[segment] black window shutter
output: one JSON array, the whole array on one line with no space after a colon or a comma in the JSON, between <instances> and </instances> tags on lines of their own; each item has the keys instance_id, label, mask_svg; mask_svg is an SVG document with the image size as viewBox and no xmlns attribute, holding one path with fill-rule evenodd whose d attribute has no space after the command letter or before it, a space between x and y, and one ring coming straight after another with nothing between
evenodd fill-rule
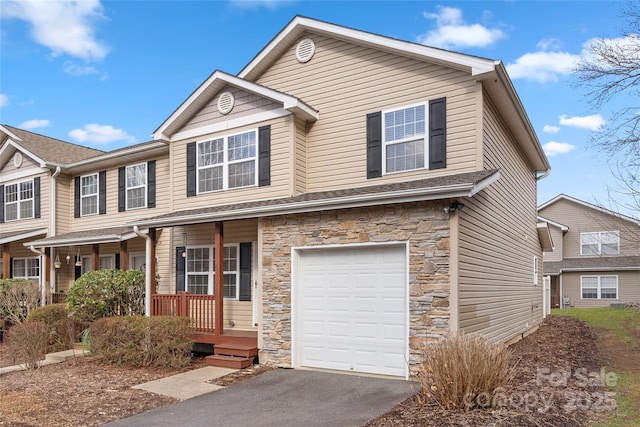
<instances>
[{"instance_id":1,"label":"black window shutter","mask_svg":"<svg viewBox=\"0 0 640 427\"><path fill-rule=\"evenodd\" d=\"M429 101L429 169L435 169L446 168L446 97Z\"/></svg>"},{"instance_id":2,"label":"black window shutter","mask_svg":"<svg viewBox=\"0 0 640 427\"><path fill-rule=\"evenodd\" d=\"M367 132L367 179L382 177L382 129L381 112L367 114L367 122L366 126Z\"/></svg>"},{"instance_id":3,"label":"black window shutter","mask_svg":"<svg viewBox=\"0 0 640 427\"><path fill-rule=\"evenodd\" d=\"M82 275L82 266L74 266L74 280L75 280L79 279Z\"/></svg>"},{"instance_id":4,"label":"black window shutter","mask_svg":"<svg viewBox=\"0 0 640 427\"><path fill-rule=\"evenodd\" d=\"M266 126L263 126L258 129L258 148L259 152L258 157L258 186L270 186L270 125Z\"/></svg>"},{"instance_id":5,"label":"black window shutter","mask_svg":"<svg viewBox=\"0 0 640 427\"><path fill-rule=\"evenodd\" d=\"M118 212L124 212L126 209L126 172L125 167L120 167L118 170Z\"/></svg>"},{"instance_id":6,"label":"black window shutter","mask_svg":"<svg viewBox=\"0 0 640 427\"><path fill-rule=\"evenodd\" d=\"M115 255L115 263L114 268L116 269L120 269L120 255L121 254L117 253Z\"/></svg>"},{"instance_id":7,"label":"black window shutter","mask_svg":"<svg viewBox=\"0 0 640 427\"><path fill-rule=\"evenodd\" d=\"M10 265L9 278L13 278L13 258L10 258Z\"/></svg>"},{"instance_id":8,"label":"black window shutter","mask_svg":"<svg viewBox=\"0 0 640 427\"><path fill-rule=\"evenodd\" d=\"M186 148L187 162L187 197L196 196L197 192L197 188L196 185L197 181L196 160L196 142L192 142L187 144Z\"/></svg>"},{"instance_id":9,"label":"black window shutter","mask_svg":"<svg viewBox=\"0 0 640 427\"><path fill-rule=\"evenodd\" d=\"M239 301L251 301L251 259L252 251L250 242L246 243L240 243L240 257L239 261L240 267L240 278Z\"/></svg>"},{"instance_id":10,"label":"black window shutter","mask_svg":"<svg viewBox=\"0 0 640 427\"><path fill-rule=\"evenodd\" d=\"M41 216L41 177L35 177L33 181L34 208L34 218L40 218Z\"/></svg>"},{"instance_id":11,"label":"black window shutter","mask_svg":"<svg viewBox=\"0 0 640 427\"><path fill-rule=\"evenodd\" d=\"M106 171L100 171L98 175L99 179L99 214L102 215L106 214Z\"/></svg>"},{"instance_id":12,"label":"black window shutter","mask_svg":"<svg viewBox=\"0 0 640 427\"><path fill-rule=\"evenodd\" d=\"M175 256L176 254L176 292L185 291L186 263L186 258L182 256L186 250L185 246L180 246L176 248Z\"/></svg>"},{"instance_id":13,"label":"black window shutter","mask_svg":"<svg viewBox=\"0 0 640 427\"><path fill-rule=\"evenodd\" d=\"M4 223L5 221L5 198L4 185L0 185L0 223Z\"/></svg>"},{"instance_id":14,"label":"black window shutter","mask_svg":"<svg viewBox=\"0 0 640 427\"><path fill-rule=\"evenodd\" d=\"M79 218L80 216L80 178L81 177L77 176L74 179L74 218Z\"/></svg>"},{"instance_id":15,"label":"black window shutter","mask_svg":"<svg viewBox=\"0 0 640 427\"><path fill-rule=\"evenodd\" d=\"M156 160L152 160L147 163L147 197L148 195L147 206L149 208L156 208Z\"/></svg>"}]
</instances>

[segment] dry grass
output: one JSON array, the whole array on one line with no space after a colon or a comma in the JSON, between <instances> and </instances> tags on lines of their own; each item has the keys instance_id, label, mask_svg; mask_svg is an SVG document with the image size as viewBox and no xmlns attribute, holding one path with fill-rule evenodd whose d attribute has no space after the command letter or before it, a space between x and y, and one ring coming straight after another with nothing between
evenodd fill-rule
<instances>
[{"instance_id":1,"label":"dry grass","mask_svg":"<svg viewBox=\"0 0 640 427\"><path fill-rule=\"evenodd\" d=\"M472 409L493 407L503 388L511 379L513 372L513 367L510 363L510 351L478 335L466 334L453 334L447 338L437 343L428 345L424 348L425 355L423 364L417 374L421 384L421 389L418 396L425 403L429 398L436 401L444 409L454 409L467 411Z\"/></svg>"}]
</instances>

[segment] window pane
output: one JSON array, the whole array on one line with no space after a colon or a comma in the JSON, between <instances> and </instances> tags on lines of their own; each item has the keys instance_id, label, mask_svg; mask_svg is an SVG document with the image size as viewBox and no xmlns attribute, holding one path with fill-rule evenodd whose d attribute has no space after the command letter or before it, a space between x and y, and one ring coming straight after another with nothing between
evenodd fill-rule
<instances>
[{"instance_id":1,"label":"window pane","mask_svg":"<svg viewBox=\"0 0 640 427\"><path fill-rule=\"evenodd\" d=\"M18 207L17 203L13 203L11 204L6 204L5 207L5 219L8 221L14 220L18 219Z\"/></svg>"},{"instance_id":2,"label":"window pane","mask_svg":"<svg viewBox=\"0 0 640 427\"><path fill-rule=\"evenodd\" d=\"M138 165L128 166L126 170L126 182L127 188L134 187L142 186L146 185L146 164L140 164Z\"/></svg>"},{"instance_id":3,"label":"window pane","mask_svg":"<svg viewBox=\"0 0 640 427\"><path fill-rule=\"evenodd\" d=\"M114 257L110 255L106 256L100 256L100 269L108 270L113 269L115 268L114 261Z\"/></svg>"},{"instance_id":4,"label":"window pane","mask_svg":"<svg viewBox=\"0 0 640 427\"><path fill-rule=\"evenodd\" d=\"M127 209L133 209L147 206L146 205L146 191L145 187L141 187L143 188L139 188L131 189L127 190Z\"/></svg>"},{"instance_id":5,"label":"window pane","mask_svg":"<svg viewBox=\"0 0 640 427\"><path fill-rule=\"evenodd\" d=\"M230 164L229 167L229 188L235 188L254 185L255 181L255 162L253 159L252 161Z\"/></svg>"},{"instance_id":6,"label":"window pane","mask_svg":"<svg viewBox=\"0 0 640 427\"><path fill-rule=\"evenodd\" d=\"M597 288L583 288L582 291L582 298L585 299L597 299Z\"/></svg>"},{"instance_id":7,"label":"window pane","mask_svg":"<svg viewBox=\"0 0 640 427\"><path fill-rule=\"evenodd\" d=\"M18 198L18 188L17 184L13 184L5 186L5 203L17 202Z\"/></svg>"},{"instance_id":8,"label":"window pane","mask_svg":"<svg viewBox=\"0 0 640 427\"><path fill-rule=\"evenodd\" d=\"M224 159L224 148L223 139L215 139L217 140L205 141L198 144L198 167L205 167L223 163Z\"/></svg>"},{"instance_id":9,"label":"window pane","mask_svg":"<svg viewBox=\"0 0 640 427\"><path fill-rule=\"evenodd\" d=\"M255 132L249 132L242 134L228 137L228 159L230 162L255 157L256 153Z\"/></svg>"},{"instance_id":10,"label":"window pane","mask_svg":"<svg viewBox=\"0 0 640 427\"><path fill-rule=\"evenodd\" d=\"M388 145L386 151L386 172L393 172L417 169L424 167L424 144L422 139L417 141L409 142Z\"/></svg>"},{"instance_id":11,"label":"window pane","mask_svg":"<svg viewBox=\"0 0 640 427\"><path fill-rule=\"evenodd\" d=\"M14 260L13 263L13 277L18 278L22 278L26 277L26 264L25 260L21 259L19 260Z\"/></svg>"},{"instance_id":12,"label":"window pane","mask_svg":"<svg viewBox=\"0 0 640 427\"><path fill-rule=\"evenodd\" d=\"M219 190L223 188L222 166L217 166L200 170L199 177L199 192L205 192Z\"/></svg>"},{"instance_id":13,"label":"window pane","mask_svg":"<svg viewBox=\"0 0 640 427\"><path fill-rule=\"evenodd\" d=\"M385 113L384 117L385 121L385 126L384 133L386 142L396 141L408 138L418 137L422 138L425 133L425 106L421 105L399 110Z\"/></svg>"},{"instance_id":14,"label":"window pane","mask_svg":"<svg viewBox=\"0 0 640 427\"><path fill-rule=\"evenodd\" d=\"M26 200L28 201L24 201L20 202L20 217L21 219L34 217L33 216L33 200Z\"/></svg>"},{"instance_id":15,"label":"window pane","mask_svg":"<svg viewBox=\"0 0 640 427\"><path fill-rule=\"evenodd\" d=\"M237 280L237 274L233 273L225 273L223 278L224 286L224 298L236 298Z\"/></svg>"},{"instance_id":16,"label":"window pane","mask_svg":"<svg viewBox=\"0 0 640 427\"><path fill-rule=\"evenodd\" d=\"M28 181L20 183L20 199L22 200L29 199L33 198L33 182L31 181Z\"/></svg>"},{"instance_id":17,"label":"window pane","mask_svg":"<svg viewBox=\"0 0 640 427\"><path fill-rule=\"evenodd\" d=\"M96 174L89 176L81 177L81 196L91 195L93 194L97 194L98 188L98 183Z\"/></svg>"},{"instance_id":18,"label":"window pane","mask_svg":"<svg viewBox=\"0 0 640 427\"><path fill-rule=\"evenodd\" d=\"M615 232L602 232L601 235L601 254L619 254L619 233Z\"/></svg>"},{"instance_id":19,"label":"window pane","mask_svg":"<svg viewBox=\"0 0 640 427\"><path fill-rule=\"evenodd\" d=\"M187 292L195 294L208 294L208 275L189 275L187 281Z\"/></svg>"}]
</instances>

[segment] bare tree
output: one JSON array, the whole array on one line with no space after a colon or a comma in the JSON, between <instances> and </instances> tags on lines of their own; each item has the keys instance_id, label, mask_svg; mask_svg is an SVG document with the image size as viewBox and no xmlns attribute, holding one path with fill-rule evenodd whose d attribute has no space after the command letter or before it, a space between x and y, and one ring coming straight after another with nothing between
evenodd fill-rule
<instances>
[{"instance_id":1,"label":"bare tree","mask_svg":"<svg viewBox=\"0 0 640 427\"><path fill-rule=\"evenodd\" d=\"M599 109L615 99L623 99L626 105L617 110L609 117L606 125L591 136L590 143L604 153L609 161L612 173L619 185L617 189L609 189L609 205L615 210L622 208L640 214L640 105L628 105L640 99L640 6L635 2L628 2L622 9L622 22L625 27L619 36L614 38L603 37L592 40L585 50L583 57L575 66L574 73L577 79L576 86L584 90L589 102L595 109ZM620 198L628 202L619 202Z\"/></svg>"}]
</instances>

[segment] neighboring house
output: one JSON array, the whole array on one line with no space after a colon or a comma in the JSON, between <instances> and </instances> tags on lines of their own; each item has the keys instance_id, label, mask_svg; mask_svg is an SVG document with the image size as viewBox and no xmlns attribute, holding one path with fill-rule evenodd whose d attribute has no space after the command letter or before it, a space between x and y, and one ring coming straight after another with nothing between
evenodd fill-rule
<instances>
[{"instance_id":1,"label":"neighboring house","mask_svg":"<svg viewBox=\"0 0 640 427\"><path fill-rule=\"evenodd\" d=\"M608 306L612 303L636 303L640 301L640 221L598 206L562 194L541 205L538 210L539 220L547 223L551 232L555 251L544 253L544 275L549 278L551 287L550 304L552 308L581 307L599 307Z\"/></svg>"},{"instance_id":2,"label":"neighboring house","mask_svg":"<svg viewBox=\"0 0 640 427\"><path fill-rule=\"evenodd\" d=\"M115 156L107 152L87 161L87 169L71 168L68 189L75 177L107 170L107 214L115 226L135 227L145 240L145 260L156 259L160 290L147 303L152 314L184 314L192 317L196 341L222 346L237 336L252 338L261 362L284 367L314 367L406 377L421 362L423 345L453 331L478 332L500 343L515 340L533 330L543 320L542 249L549 250L548 227L537 227L536 202L537 180L549 171L549 163L501 62L442 50L297 16L236 76L215 70L153 133L154 143L166 147L167 172L158 175L156 208L138 210L133 217L115 211ZM86 244L102 255L102 240L73 233L99 230L104 221L74 218L69 207L69 234L29 242L40 248ZM147 287L153 291L154 274L147 268Z\"/></svg>"}]
</instances>

